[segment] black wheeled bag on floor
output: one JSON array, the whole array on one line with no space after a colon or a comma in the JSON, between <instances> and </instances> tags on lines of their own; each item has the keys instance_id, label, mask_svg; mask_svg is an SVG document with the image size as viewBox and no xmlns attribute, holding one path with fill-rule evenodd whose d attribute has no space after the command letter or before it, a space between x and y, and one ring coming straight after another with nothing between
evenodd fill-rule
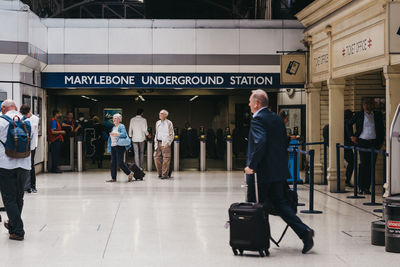
<instances>
[{"instance_id":1,"label":"black wheeled bag on floor","mask_svg":"<svg viewBox=\"0 0 400 267\"><path fill-rule=\"evenodd\" d=\"M137 180L143 180L143 179L145 175L145 173L134 163L129 163L128 166L130 170L134 173L134 178Z\"/></svg>"},{"instance_id":2,"label":"black wheeled bag on floor","mask_svg":"<svg viewBox=\"0 0 400 267\"><path fill-rule=\"evenodd\" d=\"M244 250L251 251L258 251L261 257L267 256L269 255L270 239L270 230L269 226L268 215L264 206L265 205L259 203L243 202L244 203L234 203L230 206L229 211L230 239L230 245L235 255L243 255ZM256 201L258 202L258 195L257 178L255 174Z\"/></svg>"}]
</instances>

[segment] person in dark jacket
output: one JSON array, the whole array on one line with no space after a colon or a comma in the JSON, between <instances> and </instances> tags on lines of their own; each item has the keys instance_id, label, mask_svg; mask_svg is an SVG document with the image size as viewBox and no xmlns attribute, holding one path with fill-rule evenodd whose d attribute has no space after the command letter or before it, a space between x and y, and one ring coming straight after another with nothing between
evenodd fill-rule
<instances>
[{"instance_id":1,"label":"person in dark jacket","mask_svg":"<svg viewBox=\"0 0 400 267\"><path fill-rule=\"evenodd\" d=\"M352 119L350 119L347 126L353 143L362 148L371 148L380 149L384 143L385 137L383 118L382 113L378 111L373 111L373 102L371 98L363 98L362 105L363 110L355 114ZM359 180L360 194L371 194L370 189L371 181L371 156L370 152L364 152L360 151ZM356 131L353 135L353 125L356 124ZM375 165L376 161L376 156L375 160L372 164Z\"/></svg>"},{"instance_id":2,"label":"person in dark jacket","mask_svg":"<svg viewBox=\"0 0 400 267\"><path fill-rule=\"evenodd\" d=\"M249 100L249 105L253 114L248 139L247 166L244 171L247 175L248 193L248 201L255 202L254 173L257 173L259 194L259 202L263 203L269 201L274 205L281 217L295 232L304 244L302 253L307 253L313 246L313 241L314 231L302 222L291 208L287 199L284 194L285 180L289 176L289 172L287 164L287 148L288 148L286 131L284 123L281 117L268 109L268 97L264 90L254 90Z\"/></svg>"},{"instance_id":3,"label":"person in dark jacket","mask_svg":"<svg viewBox=\"0 0 400 267\"><path fill-rule=\"evenodd\" d=\"M344 149L344 159L345 159L347 163L346 172L346 178L345 182L346 186L350 187L354 186L350 183L354 168L354 157L353 150L351 149ZM347 146L352 146L354 145L351 139L352 132L350 130L349 132L349 127L347 127L353 115L352 111L348 109L347 108L344 112L344 122L345 126L344 137L344 145Z\"/></svg>"}]
</instances>

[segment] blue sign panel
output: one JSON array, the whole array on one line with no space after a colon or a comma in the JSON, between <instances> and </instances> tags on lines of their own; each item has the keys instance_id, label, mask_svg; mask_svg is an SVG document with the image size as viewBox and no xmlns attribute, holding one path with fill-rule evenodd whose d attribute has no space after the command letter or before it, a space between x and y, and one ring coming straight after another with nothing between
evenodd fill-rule
<instances>
[{"instance_id":1,"label":"blue sign panel","mask_svg":"<svg viewBox=\"0 0 400 267\"><path fill-rule=\"evenodd\" d=\"M42 87L45 88L262 88L264 89L288 87L280 84L280 73L42 73ZM290 87L302 88L303 85L291 86Z\"/></svg>"}]
</instances>

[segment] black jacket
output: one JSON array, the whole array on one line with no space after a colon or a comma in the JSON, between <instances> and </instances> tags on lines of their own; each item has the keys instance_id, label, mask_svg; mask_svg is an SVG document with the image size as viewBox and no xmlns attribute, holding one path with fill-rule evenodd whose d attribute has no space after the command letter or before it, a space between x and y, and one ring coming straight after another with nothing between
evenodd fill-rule
<instances>
[{"instance_id":1,"label":"black jacket","mask_svg":"<svg viewBox=\"0 0 400 267\"><path fill-rule=\"evenodd\" d=\"M267 183L283 181L289 177L289 172L287 162L288 150L288 145L285 125L281 117L265 108L259 112L255 118L251 122L250 130L248 140L247 165L257 173L258 177L258 183Z\"/></svg>"},{"instance_id":2,"label":"black jacket","mask_svg":"<svg viewBox=\"0 0 400 267\"><path fill-rule=\"evenodd\" d=\"M355 136L355 137L359 138L363 130L364 118L364 111L356 112L352 119L349 120L347 125L347 129L350 134L351 132L351 136ZM383 144L385 140L385 130L383 121L383 117L382 113L378 111L374 111L374 117L377 147L378 148L380 148ZM353 125L356 124L356 131L353 135Z\"/></svg>"}]
</instances>

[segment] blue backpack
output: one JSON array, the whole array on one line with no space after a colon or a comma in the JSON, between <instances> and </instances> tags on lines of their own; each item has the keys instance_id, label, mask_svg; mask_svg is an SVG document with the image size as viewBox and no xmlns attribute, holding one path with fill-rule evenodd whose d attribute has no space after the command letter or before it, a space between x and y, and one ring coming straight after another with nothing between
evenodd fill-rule
<instances>
[{"instance_id":1,"label":"blue backpack","mask_svg":"<svg viewBox=\"0 0 400 267\"><path fill-rule=\"evenodd\" d=\"M5 152L8 157L13 158L25 158L30 156L31 148L31 126L29 121L26 121L26 116L21 119L17 116L12 119L6 115L2 115L1 118L2 118L9 122L9 125L7 134L7 138L5 143L1 142L5 148Z\"/></svg>"}]
</instances>

